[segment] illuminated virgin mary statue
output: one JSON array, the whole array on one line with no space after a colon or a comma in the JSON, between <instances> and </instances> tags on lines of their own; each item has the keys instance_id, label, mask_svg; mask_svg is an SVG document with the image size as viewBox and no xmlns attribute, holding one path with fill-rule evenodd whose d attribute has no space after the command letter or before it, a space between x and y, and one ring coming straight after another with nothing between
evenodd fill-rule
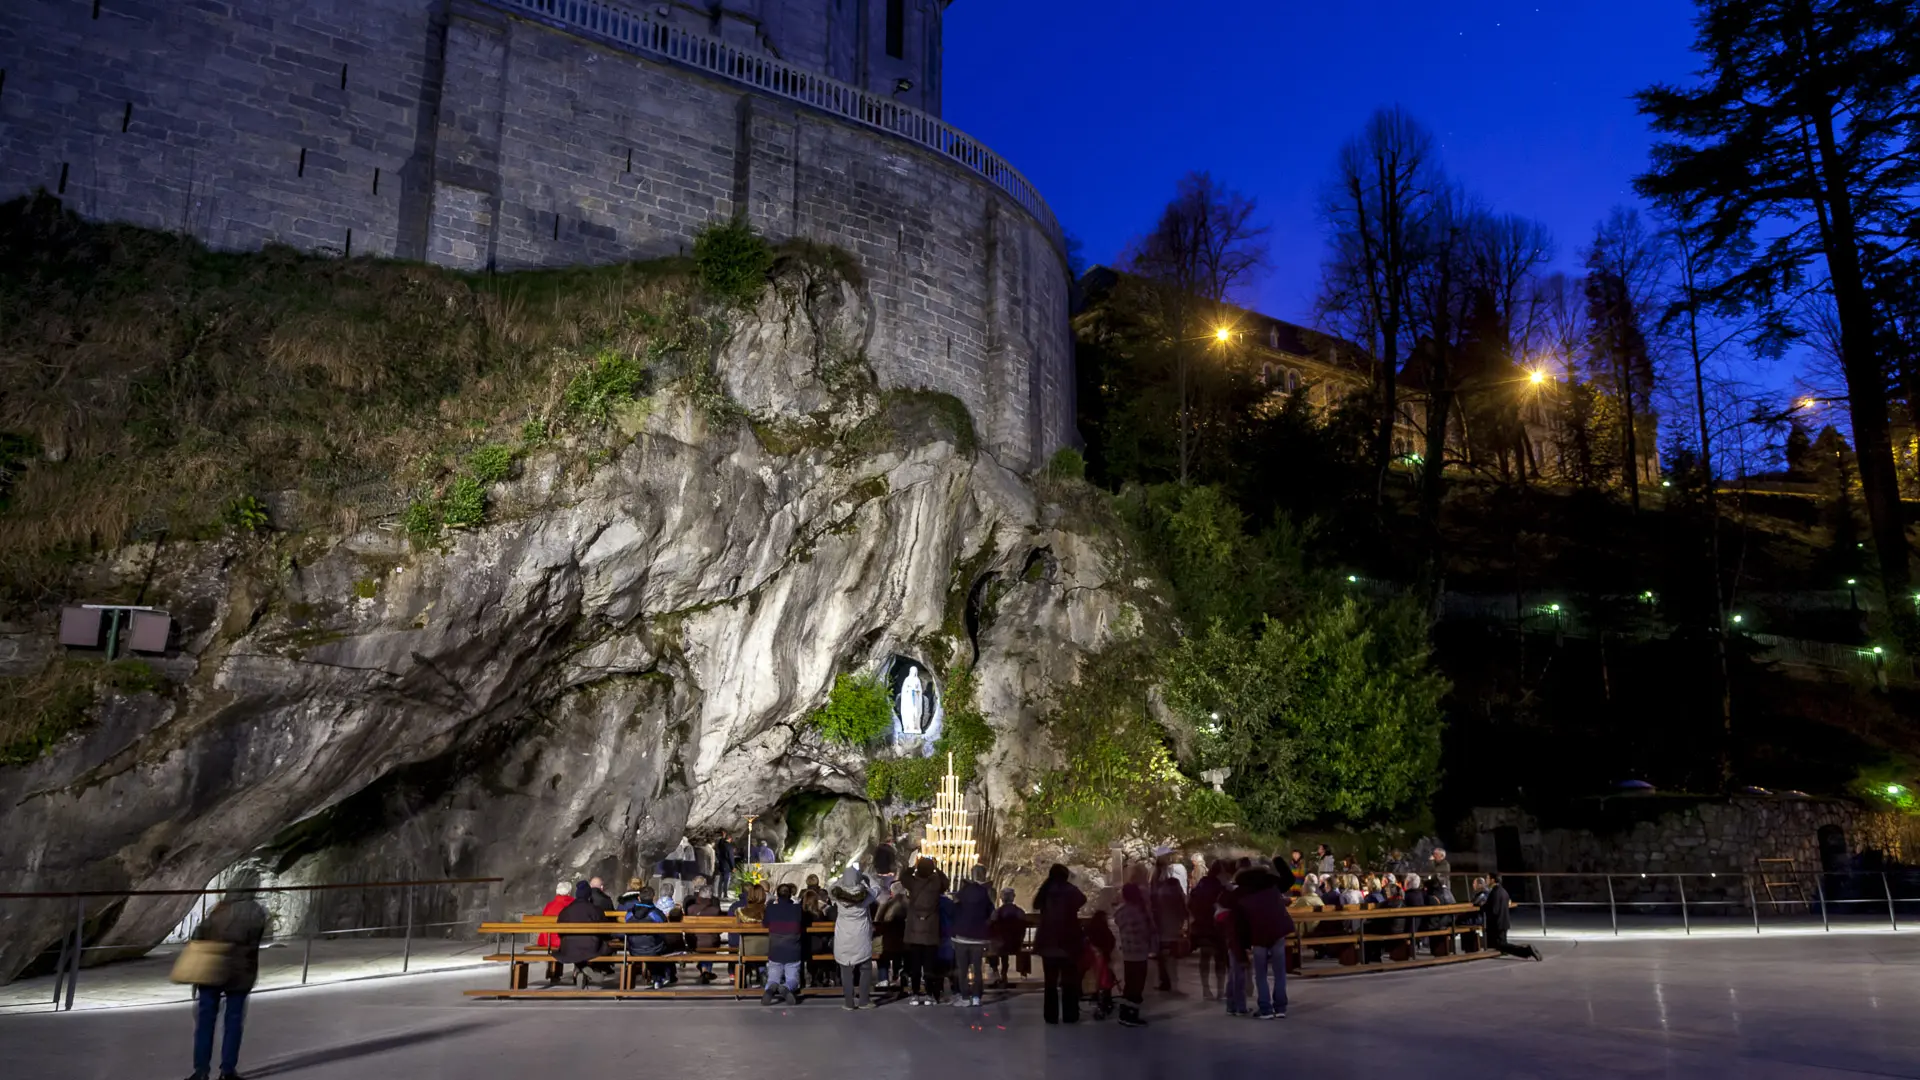
<instances>
[{"instance_id":1,"label":"illuminated virgin mary statue","mask_svg":"<svg viewBox=\"0 0 1920 1080\"><path fill-rule=\"evenodd\" d=\"M912 736L923 734L926 708L926 693L916 667L910 665L907 674L900 687L897 699L897 709L903 733Z\"/></svg>"}]
</instances>

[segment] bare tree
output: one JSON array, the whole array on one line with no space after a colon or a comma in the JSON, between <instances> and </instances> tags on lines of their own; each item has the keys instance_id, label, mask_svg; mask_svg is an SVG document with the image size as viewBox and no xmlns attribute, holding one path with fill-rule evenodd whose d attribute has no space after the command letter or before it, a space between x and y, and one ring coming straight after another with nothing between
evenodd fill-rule
<instances>
[{"instance_id":1,"label":"bare tree","mask_svg":"<svg viewBox=\"0 0 1920 1080\"><path fill-rule=\"evenodd\" d=\"M1193 365L1210 346L1231 344L1231 333L1223 343L1216 340L1214 324L1236 291L1249 284L1266 262L1266 227L1253 223L1256 201L1218 183L1208 172L1194 172L1183 178L1152 232L1137 242L1124 260L1127 270L1157 285L1160 321L1174 355L1179 403L1178 458L1180 484L1187 484L1197 436L1192 420Z\"/></svg>"},{"instance_id":2,"label":"bare tree","mask_svg":"<svg viewBox=\"0 0 1920 1080\"><path fill-rule=\"evenodd\" d=\"M1645 406L1656 385L1654 357L1648 343L1649 318L1657 311L1663 261L1660 236L1645 227L1635 210L1617 207L1597 227L1593 243L1586 253L1590 355L1613 385L1623 412L1623 455L1622 474L1633 510L1639 511L1643 434L1639 428L1651 409Z\"/></svg>"},{"instance_id":3,"label":"bare tree","mask_svg":"<svg viewBox=\"0 0 1920 1080\"><path fill-rule=\"evenodd\" d=\"M1376 503L1383 500L1399 406L1395 387L1403 349L1409 342L1412 279L1421 261L1439 178L1432 134L1397 106L1376 112L1339 153L1334 179L1322 199L1321 212L1330 229L1330 256L1324 267L1320 317L1353 339L1366 342L1377 361L1378 428L1375 435Z\"/></svg>"},{"instance_id":4,"label":"bare tree","mask_svg":"<svg viewBox=\"0 0 1920 1080\"><path fill-rule=\"evenodd\" d=\"M1497 419L1494 448L1504 477L1508 453L1513 455L1514 469L1524 481L1533 456L1522 413L1522 383L1517 382L1524 353L1544 325L1547 313L1539 281L1540 269L1554 257L1551 234L1541 222L1510 214L1480 216L1471 234L1472 287L1486 310L1482 333L1497 333L1500 339L1482 344L1501 359L1496 377L1485 378L1494 372L1483 372L1482 392L1493 398L1482 406Z\"/></svg>"}]
</instances>

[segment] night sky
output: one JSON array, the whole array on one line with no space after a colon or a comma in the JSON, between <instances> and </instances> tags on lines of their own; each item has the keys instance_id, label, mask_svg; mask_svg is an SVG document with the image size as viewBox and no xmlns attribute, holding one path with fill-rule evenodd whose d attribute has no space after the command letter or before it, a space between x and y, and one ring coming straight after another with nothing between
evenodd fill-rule
<instances>
[{"instance_id":1,"label":"night sky","mask_svg":"<svg viewBox=\"0 0 1920 1080\"><path fill-rule=\"evenodd\" d=\"M1438 135L1448 172L1495 209L1539 218L1555 235L1558 266L1570 269L1610 205L1634 202L1630 179L1644 169L1650 138L1629 94L1655 81L1686 81L1699 62L1688 50L1694 6L1689 0L1556 0L1552 3L1244 0L1174 3L1139 0L957 0L946 14L946 119L988 143L1036 183L1093 264L1111 260L1129 240L1149 227L1184 172L1200 168L1259 200L1261 217L1272 227L1272 268L1243 301L1282 318L1309 323L1323 244L1315 201L1331 175L1336 152L1375 108L1400 103Z\"/></svg>"}]
</instances>

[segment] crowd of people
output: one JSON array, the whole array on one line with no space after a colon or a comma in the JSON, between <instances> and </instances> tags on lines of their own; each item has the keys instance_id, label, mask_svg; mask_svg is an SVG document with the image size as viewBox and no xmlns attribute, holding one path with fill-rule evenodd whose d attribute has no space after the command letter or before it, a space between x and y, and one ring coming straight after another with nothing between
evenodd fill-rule
<instances>
[{"instance_id":1,"label":"crowd of people","mask_svg":"<svg viewBox=\"0 0 1920 1080\"><path fill-rule=\"evenodd\" d=\"M1057 863L1023 909L1012 889L992 890L989 868L977 865L957 886L930 858L921 858L897 875L891 848L877 850L870 871L852 864L828 887L810 874L803 885L745 883L724 910L711 877L696 875L681 900L634 880L617 901L607 896L600 879L561 884L545 911L562 923L676 923L692 917L728 916L735 924L763 927L764 933L731 934L710 922L683 934L653 932L624 934L626 955L645 958L642 980L656 989L675 985L685 964L693 963L700 983L714 982L713 961L696 959L726 941L747 964L743 982L762 987L762 1004L796 1004L807 990L839 988L845 1010L871 1009L891 997L915 1006L979 1006L990 987L1006 988L1011 973L1030 974L1030 956L1040 959L1044 1021L1073 1024L1089 1000L1095 1020L1117 1014L1121 1026L1145 1026L1145 995L1151 974L1162 992L1180 994L1183 963L1192 957L1202 999L1222 1002L1227 1015L1276 1020L1287 1016L1286 951L1296 912L1418 908L1456 904L1445 850L1433 851L1424 876L1398 851L1372 870L1321 847L1310 860L1297 850L1280 860L1234 857L1184 859L1166 848L1126 868L1123 885L1092 902ZM1474 925L1499 952L1538 959L1537 950L1508 942L1510 899L1495 877L1475 878L1470 895L1477 912L1445 920ZM547 934L540 941L554 949L549 986L558 985L566 964L582 988L614 972L602 959L610 938L592 934ZM1377 922L1380 941L1367 943L1371 963L1392 937L1440 919L1411 914ZM1319 919L1301 943L1354 930L1345 920Z\"/></svg>"}]
</instances>

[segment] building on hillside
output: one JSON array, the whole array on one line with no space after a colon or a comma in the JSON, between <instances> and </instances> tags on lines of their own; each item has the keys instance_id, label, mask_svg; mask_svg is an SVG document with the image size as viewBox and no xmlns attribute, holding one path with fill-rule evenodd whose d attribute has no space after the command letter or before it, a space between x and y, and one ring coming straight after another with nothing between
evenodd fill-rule
<instances>
[{"instance_id":1,"label":"building on hillside","mask_svg":"<svg viewBox=\"0 0 1920 1080\"><path fill-rule=\"evenodd\" d=\"M1617 476L1622 449L1613 445L1619 429L1604 433L1607 394L1541 366L1516 365L1492 378L1472 381L1457 391L1447 430L1448 466L1489 476L1577 483L1581 477ZM1322 417L1348 402L1369 400L1380 384L1378 363L1367 350L1345 339L1235 305L1220 305L1216 310L1191 317L1201 325L1187 331L1234 347L1224 355L1243 365L1275 398L1299 392ZM1431 367L1422 348L1415 348L1396 378L1396 421L1392 450L1396 460L1409 467L1417 466L1427 454ZM1078 323L1087 316L1126 318L1105 309L1128 302L1120 286L1141 280L1108 267L1096 267L1081 278ZM1660 483L1656 416L1641 416L1639 476L1643 487Z\"/></svg>"}]
</instances>

